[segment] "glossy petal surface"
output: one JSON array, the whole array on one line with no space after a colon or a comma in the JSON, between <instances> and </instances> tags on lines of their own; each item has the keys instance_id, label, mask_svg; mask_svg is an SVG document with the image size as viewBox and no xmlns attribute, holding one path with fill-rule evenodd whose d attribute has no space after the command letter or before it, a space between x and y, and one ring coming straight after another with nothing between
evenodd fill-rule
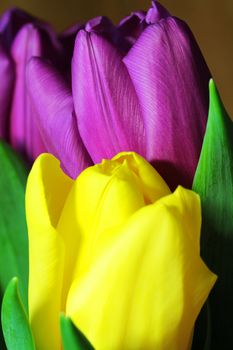
<instances>
[{"instance_id":1,"label":"glossy petal surface","mask_svg":"<svg viewBox=\"0 0 233 350\"><path fill-rule=\"evenodd\" d=\"M90 158L84 146L78 131L77 123L74 111L73 101L70 89L64 78L53 66L38 58L33 58L28 64L27 78L28 88L33 105L36 111L37 123L41 135L48 151L59 159L64 170L70 177L75 178L85 168L91 164Z\"/></svg>"},{"instance_id":2,"label":"glossy petal surface","mask_svg":"<svg viewBox=\"0 0 233 350\"><path fill-rule=\"evenodd\" d=\"M74 281L69 294L67 304L67 312L77 327L81 329L96 349L187 349L189 344L195 320L207 296L215 281L215 276L206 268L199 255L200 206L198 197L193 193L179 187L175 193L137 211L117 233L117 237L113 244L101 256L81 281Z\"/></svg>"},{"instance_id":3,"label":"glossy petal surface","mask_svg":"<svg viewBox=\"0 0 233 350\"><path fill-rule=\"evenodd\" d=\"M141 35L124 60L134 84L141 107L146 132L147 150L147 158L152 162L171 188L175 188L179 183L190 188L196 167L198 161L205 129L208 109L208 88L209 72L198 47L187 25L178 19L171 17L167 17L148 27Z\"/></svg>"},{"instance_id":4,"label":"glossy petal surface","mask_svg":"<svg viewBox=\"0 0 233 350\"><path fill-rule=\"evenodd\" d=\"M181 350L189 348L195 320L216 279L215 275L211 273L200 258L199 246L201 218L199 197L195 193L180 187L172 194L164 181L152 166L137 154L125 152L87 169L74 181L67 177L59 167L58 161L51 155L42 155L37 159L29 176L26 199L27 219L29 234L30 269L29 298L30 319L38 350L43 349L47 346L56 350L61 346L59 335L59 311L65 312L96 349L177 349Z\"/></svg>"},{"instance_id":5,"label":"glossy petal surface","mask_svg":"<svg viewBox=\"0 0 233 350\"><path fill-rule=\"evenodd\" d=\"M67 290L70 286L71 280L75 275L78 279L89 270L96 260L103 252L116 238L114 232L125 223L129 216L146 204L153 202L159 198L170 193L168 186L154 169L142 158L135 154L123 153L111 160L104 160L100 165L96 165L85 170L77 179L67 199L58 225L58 229L63 238L69 253L69 257L66 274L68 280L64 284L64 301L67 297Z\"/></svg>"},{"instance_id":6,"label":"glossy petal surface","mask_svg":"<svg viewBox=\"0 0 233 350\"><path fill-rule=\"evenodd\" d=\"M86 147L94 162L99 162L104 158L110 158L119 152L132 150L144 155L145 147L144 129L135 92L126 69L122 62L120 54L108 41L94 33L87 33L81 30L77 36L72 65L72 79L74 103L80 134Z\"/></svg>"},{"instance_id":7,"label":"glossy petal surface","mask_svg":"<svg viewBox=\"0 0 233 350\"><path fill-rule=\"evenodd\" d=\"M14 41L11 52L16 68L16 78L10 120L10 139L11 143L15 149L24 154L31 160L32 160L45 150L40 134L36 125L35 111L34 111L27 94L26 85L26 65L29 59L33 56L40 56L42 53L42 43L39 30L31 24L28 24L23 27L17 35Z\"/></svg>"},{"instance_id":8,"label":"glossy petal surface","mask_svg":"<svg viewBox=\"0 0 233 350\"><path fill-rule=\"evenodd\" d=\"M64 246L61 238L56 229L57 223L72 182L61 170L58 161L49 154L45 154L37 159L29 176L27 187L26 202L27 218L29 241L29 263L30 267L29 276L29 317L37 349L40 350L47 348L52 349L59 349L60 344L59 317L61 309L61 298L63 277L64 261Z\"/></svg>"}]
</instances>

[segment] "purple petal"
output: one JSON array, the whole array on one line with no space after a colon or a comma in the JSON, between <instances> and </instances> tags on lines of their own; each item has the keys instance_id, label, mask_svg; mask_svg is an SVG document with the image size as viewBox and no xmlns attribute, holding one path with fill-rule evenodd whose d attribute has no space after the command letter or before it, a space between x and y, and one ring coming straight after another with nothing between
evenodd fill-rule
<instances>
[{"instance_id":1,"label":"purple petal","mask_svg":"<svg viewBox=\"0 0 233 350\"><path fill-rule=\"evenodd\" d=\"M1 44L0 45L0 100L0 138L5 138L5 140L8 136L8 120L10 109L10 105L12 96L14 80L14 67L13 63Z\"/></svg>"},{"instance_id":2,"label":"purple petal","mask_svg":"<svg viewBox=\"0 0 233 350\"><path fill-rule=\"evenodd\" d=\"M13 97L11 113L10 139L14 148L23 153L31 160L35 159L39 154L46 151L39 131L36 124L36 112L31 104L27 94L26 83L26 66L31 57L36 56L41 57L50 58L53 63L59 65L60 61L61 47L50 27L45 24L38 26L31 24L26 24L18 33L12 45L11 54L15 64L16 70L16 75L15 88Z\"/></svg>"},{"instance_id":3,"label":"purple petal","mask_svg":"<svg viewBox=\"0 0 233 350\"><path fill-rule=\"evenodd\" d=\"M37 123L48 151L60 159L63 170L74 179L85 168L91 164L90 158L87 153L80 137L75 116L71 91L62 76L49 64L38 58L32 58L27 67L27 83L30 96L37 113Z\"/></svg>"},{"instance_id":4,"label":"purple petal","mask_svg":"<svg viewBox=\"0 0 233 350\"><path fill-rule=\"evenodd\" d=\"M176 18L168 17L149 27L143 32L124 60L133 82L139 99L146 131L147 147L147 157L151 162L155 162L156 167L172 188L180 184L190 188L201 149L208 111L208 83L210 75L204 60L192 34L186 24Z\"/></svg>"},{"instance_id":5,"label":"purple petal","mask_svg":"<svg viewBox=\"0 0 233 350\"><path fill-rule=\"evenodd\" d=\"M88 33L84 31L80 31L76 40L74 54L72 64L72 79L74 103L80 134L86 147L94 162L99 162L104 158L110 158L120 151L135 151L143 155L145 150L144 139L144 129L135 92L127 71L118 52L108 41L94 33Z\"/></svg>"},{"instance_id":6,"label":"purple petal","mask_svg":"<svg viewBox=\"0 0 233 350\"><path fill-rule=\"evenodd\" d=\"M35 112L32 107L28 98L25 82L25 71L28 60L33 56L40 56L42 52L42 45L39 30L31 24L27 24L20 30L13 43L11 52L13 60L14 60L16 69L16 75L15 88L13 97L10 121L10 137L11 143L15 149L22 153L26 154L31 161L41 153L47 151L43 144L39 131L35 123Z\"/></svg>"}]
</instances>

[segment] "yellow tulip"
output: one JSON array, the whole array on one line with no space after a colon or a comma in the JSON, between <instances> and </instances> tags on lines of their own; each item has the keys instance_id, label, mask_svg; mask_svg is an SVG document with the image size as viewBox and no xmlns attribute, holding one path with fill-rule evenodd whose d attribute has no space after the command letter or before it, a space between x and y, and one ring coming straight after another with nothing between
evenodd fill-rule
<instances>
[{"instance_id":1,"label":"yellow tulip","mask_svg":"<svg viewBox=\"0 0 233 350\"><path fill-rule=\"evenodd\" d=\"M200 257L200 230L201 222L200 201L198 195L179 186L172 194L164 181L151 165L136 153L120 153L111 160L105 160L100 164L88 168L74 181L67 177L60 168L58 160L48 154L41 155L34 164L28 179L26 198L26 207L29 238L29 312L31 324L38 350L57 350L61 348L61 341L59 329L59 315L63 312L70 316L75 325L83 332L97 350L181 350L189 348L195 321L199 312L216 280L216 276L209 270Z\"/></svg>"}]
</instances>

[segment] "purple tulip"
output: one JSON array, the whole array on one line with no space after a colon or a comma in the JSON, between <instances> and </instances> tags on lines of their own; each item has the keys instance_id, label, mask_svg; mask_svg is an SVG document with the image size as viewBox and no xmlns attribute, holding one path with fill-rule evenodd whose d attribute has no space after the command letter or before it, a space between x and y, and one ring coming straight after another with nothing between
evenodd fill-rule
<instances>
[{"instance_id":1,"label":"purple tulip","mask_svg":"<svg viewBox=\"0 0 233 350\"><path fill-rule=\"evenodd\" d=\"M103 158L109 158L121 151L135 151L147 158L160 172L172 189L180 184L190 188L198 160L205 130L208 108L208 83L210 74L201 53L191 32L185 23L169 14L159 3L153 1L152 6L146 14L136 13L127 18L115 28L101 17L88 22L83 30L78 30L74 50L72 64L72 83L73 103L69 92L63 88L54 90L57 73L52 73L52 68L35 61L30 63L30 74L28 74L28 84L31 99L36 107L36 117L45 143L53 153L59 155L63 167L74 178L80 169L89 163L87 152L80 162L80 155L84 150L84 145L93 162L98 162ZM128 52L124 57L125 45L121 47L119 38L123 38L121 42L128 40ZM64 102L69 94L69 103ZM57 114L60 121L54 119ZM62 149L66 155L62 158Z\"/></svg>"},{"instance_id":2,"label":"purple tulip","mask_svg":"<svg viewBox=\"0 0 233 350\"><path fill-rule=\"evenodd\" d=\"M140 105L144 124L146 131L146 149L147 159L151 161L173 189L179 183L187 187L191 187L194 174L200 154L206 123L208 111L208 85L210 74L201 53L191 32L186 24L180 20L171 16L162 8L157 8L155 2L153 8L148 12L151 25L146 28L124 59L134 85Z\"/></svg>"},{"instance_id":3,"label":"purple tulip","mask_svg":"<svg viewBox=\"0 0 233 350\"><path fill-rule=\"evenodd\" d=\"M133 150L143 155L153 163L167 181L171 188L177 187L178 183L190 188L199 157L206 123L208 107L208 83L210 74L194 38L186 24L178 19L171 17L165 9L157 3L153 2L153 6L146 15L147 27L141 34L122 62L121 56L107 40L92 33L80 32L77 37L74 52L72 74L74 104L81 136L86 147L95 163L104 157L109 157L122 150Z\"/></svg>"}]
</instances>

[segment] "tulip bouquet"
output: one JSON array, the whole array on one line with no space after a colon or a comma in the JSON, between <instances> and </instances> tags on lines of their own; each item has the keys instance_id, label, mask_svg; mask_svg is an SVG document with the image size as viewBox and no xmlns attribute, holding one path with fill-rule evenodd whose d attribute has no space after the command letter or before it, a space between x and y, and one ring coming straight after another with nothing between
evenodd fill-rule
<instances>
[{"instance_id":1,"label":"tulip bouquet","mask_svg":"<svg viewBox=\"0 0 233 350\"><path fill-rule=\"evenodd\" d=\"M172 15L160 4L154 0L148 11L134 12L115 25L107 17L98 17L81 24L76 24L59 35L47 24L18 9L8 10L0 19L0 239L0 293L2 301L1 318L1 349L16 350L92 350L196 350L233 349L233 299L231 295L233 290L233 125L225 110L208 68L192 33L185 23Z\"/></svg>"}]
</instances>

